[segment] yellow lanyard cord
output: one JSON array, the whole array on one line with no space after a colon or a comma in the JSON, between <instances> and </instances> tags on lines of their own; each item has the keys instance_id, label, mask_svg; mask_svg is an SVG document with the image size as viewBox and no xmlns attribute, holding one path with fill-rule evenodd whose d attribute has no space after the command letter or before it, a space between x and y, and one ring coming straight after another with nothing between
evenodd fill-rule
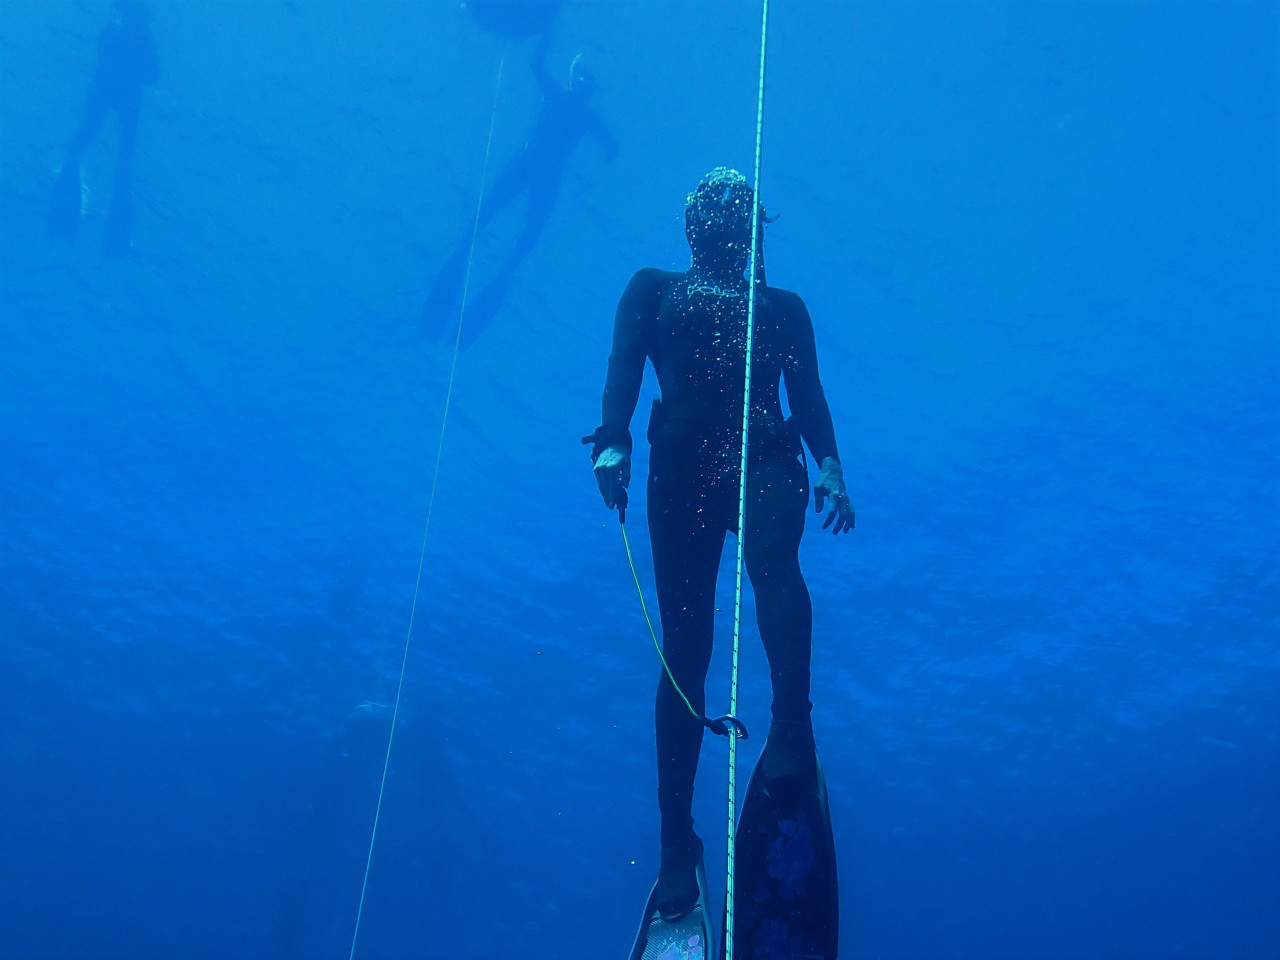
<instances>
[{"instance_id":1,"label":"yellow lanyard cord","mask_svg":"<svg viewBox=\"0 0 1280 960\"><path fill-rule=\"evenodd\" d=\"M703 715L696 710L677 682L665 658L650 617L636 569L626 530L625 522L620 522L620 527L630 569L635 584L646 623L655 649L658 655L668 679L687 707L692 715L699 720L704 720Z\"/></svg>"}]
</instances>

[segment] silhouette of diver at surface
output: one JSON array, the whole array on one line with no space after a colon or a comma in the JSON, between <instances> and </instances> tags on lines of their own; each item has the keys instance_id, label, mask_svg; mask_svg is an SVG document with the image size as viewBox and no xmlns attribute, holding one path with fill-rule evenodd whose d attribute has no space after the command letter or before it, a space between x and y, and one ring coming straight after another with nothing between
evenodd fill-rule
<instances>
[{"instance_id":1,"label":"silhouette of diver at surface","mask_svg":"<svg viewBox=\"0 0 1280 960\"><path fill-rule=\"evenodd\" d=\"M528 201L524 228L493 279L468 305L461 344L468 347L488 325L504 301L515 270L534 247L550 219L568 160L584 136L593 135L606 149L606 162L612 162L618 154L617 143L595 111L587 105L597 86L593 73L576 56L570 66L570 84L567 90L555 83L546 70L545 58L550 38L544 33L534 51L531 70L544 97L533 132L522 150L502 169L483 198L472 228L482 231L502 209L523 193ZM433 282L423 314L424 327L442 338L456 333L473 230L469 229Z\"/></svg>"},{"instance_id":2,"label":"silhouette of diver at surface","mask_svg":"<svg viewBox=\"0 0 1280 960\"><path fill-rule=\"evenodd\" d=\"M133 201L129 181L143 87L158 82L158 62L155 41L149 25L150 11L144 0L116 0L118 19L103 26L98 39L98 58L87 95L81 124L68 146L53 194L49 220L50 236L71 241L77 233L81 214L80 155L98 135L109 112L115 111L120 126L112 195L103 248L108 256L124 255L130 247L133 221Z\"/></svg>"}]
</instances>

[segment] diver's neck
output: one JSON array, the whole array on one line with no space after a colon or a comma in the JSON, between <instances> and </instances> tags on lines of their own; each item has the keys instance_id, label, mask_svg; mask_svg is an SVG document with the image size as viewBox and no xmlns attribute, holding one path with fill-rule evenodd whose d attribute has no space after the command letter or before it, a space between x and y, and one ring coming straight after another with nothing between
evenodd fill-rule
<instances>
[{"instance_id":1,"label":"diver's neck","mask_svg":"<svg viewBox=\"0 0 1280 960\"><path fill-rule=\"evenodd\" d=\"M742 282L745 278L746 265L733 259L713 257L703 257L695 254L692 258L690 272L698 277L724 284L736 284Z\"/></svg>"}]
</instances>

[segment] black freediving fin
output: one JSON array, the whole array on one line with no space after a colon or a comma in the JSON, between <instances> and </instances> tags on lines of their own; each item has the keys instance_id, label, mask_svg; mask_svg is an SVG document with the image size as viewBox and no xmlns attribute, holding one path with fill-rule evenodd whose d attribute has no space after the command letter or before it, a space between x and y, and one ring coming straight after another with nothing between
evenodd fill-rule
<instances>
[{"instance_id":1,"label":"black freediving fin","mask_svg":"<svg viewBox=\"0 0 1280 960\"><path fill-rule=\"evenodd\" d=\"M802 774L771 781L767 775L769 744L752 774L738 824L735 841L734 954L752 960L835 960L837 955L839 906L835 850L825 780L815 748L811 764L791 765Z\"/></svg>"},{"instance_id":2,"label":"black freediving fin","mask_svg":"<svg viewBox=\"0 0 1280 960\"><path fill-rule=\"evenodd\" d=\"M675 921L664 920L657 906L657 883L650 893L635 942L629 956L630 960L715 960L719 957L714 928L708 908L708 895L703 864L699 862L696 869L698 896L693 909Z\"/></svg>"}]
</instances>

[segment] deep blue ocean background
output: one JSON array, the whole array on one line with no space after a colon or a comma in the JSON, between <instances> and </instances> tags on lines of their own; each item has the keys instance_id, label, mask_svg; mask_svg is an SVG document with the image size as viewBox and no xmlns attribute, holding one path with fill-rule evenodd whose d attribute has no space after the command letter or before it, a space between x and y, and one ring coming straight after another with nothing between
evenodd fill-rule
<instances>
[{"instance_id":1,"label":"deep blue ocean background","mask_svg":"<svg viewBox=\"0 0 1280 960\"><path fill-rule=\"evenodd\" d=\"M812 515L801 555L815 604L814 719L832 796L842 883L842 956L867 960L1280 958L1280 153L1277 148L1280 36L1277 3L867 2L778 2L772 7L763 179L770 281L806 297L859 526L833 540ZM429 281L467 228L494 118L490 176L528 136L540 99L527 66L533 44L489 35L456 2L156 1L153 19L162 77L144 96L134 173L138 207L131 255L112 261L100 253L116 125L85 156L85 221L74 245L45 238L48 197L90 79L106 1L3 0L0 15L0 956L7 958L339 958L349 949L390 715L359 704L393 700L410 613L453 354L418 322ZM616 297L637 267L684 268L683 196L712 165L752 166L760 9L749 2L565 2L547 61L557 81L580 51L599 77L595 105L621 145L616 163L591 141L574 153L552 221L489 328L458 357L391 768L357 952L361 958L623 958L658 863L651 701L658 674L614 518L602 506L579 438L596 427ZM724 740L707 740L695 808L715 895L723 890ZM768 729L768 675L753 625L745 633L741 715L754 732ZM727 549L709 710L725 709L733 563ZM479 241L474 270L491 270L522 221L519 204ZM654 602L641 495L628 516L642 581ZM743 783L761 735L742 745ZM651 374L633 428L642 434Z\"/></svg>"}]
</instances>

